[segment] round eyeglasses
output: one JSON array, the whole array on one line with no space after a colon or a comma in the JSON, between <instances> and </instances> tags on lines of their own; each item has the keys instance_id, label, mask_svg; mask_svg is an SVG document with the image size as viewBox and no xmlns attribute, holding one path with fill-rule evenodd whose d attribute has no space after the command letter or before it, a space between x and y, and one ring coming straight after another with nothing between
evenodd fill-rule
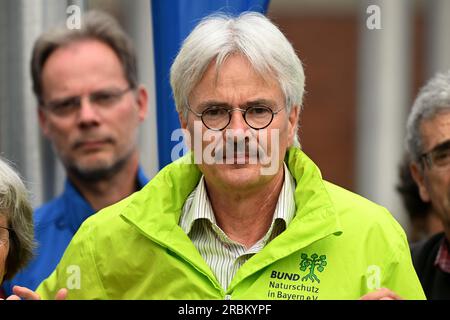
<instances>
[{"instance_id":1,"label":"round eyeglasses","mask_svg":"<svg viewBox=\"0 0 450 320\"><path fill-rule=\"evenodd\" d=\"M434 147L429 151L422 154L420 157L426 165L430 168L435 167L439 169L444 168L450 168L450 140L447 140L441 143Z\"/></svg>"},{"instance_id":2,"label":"round eyeglasses","mask_svg":"<svg viewBox=\"0 0 450 320\"><path fill-rule=\"evenodd\" d=\"M92 92L87 96L91 104L101 109L107 109L117 104L124 94L135 89L132 87L128 87L122 90L118 89L104 89ZM80 109L82 101L82 96L72 96L64 98L54 100L44 103L45 102L40 103L48 110L55 115L61 117L67 117L72 115Z\"/></svg>"},{"instance_id":3,"label":"round eyeglasses","mask_svg":"<svg viewBox=\"0 0 450 320\"><path fill-rule=\"evenodd\" d=\"M200 117L204 125L210 130L219 131L223 130L228 126L231 121L232 112L238 111L243 113L244 120L249 127L256 130L260 130L265 128L270 125L275 115L285 108L284 107L276 111L274 111L269 107L265 105L252 105L244 109L240 108L231 108L223 106L211 106L207 108L202 112L198 113L191 109L189 105L187 105L188 110L198 117Z\"/></svg>"}]
</instances>

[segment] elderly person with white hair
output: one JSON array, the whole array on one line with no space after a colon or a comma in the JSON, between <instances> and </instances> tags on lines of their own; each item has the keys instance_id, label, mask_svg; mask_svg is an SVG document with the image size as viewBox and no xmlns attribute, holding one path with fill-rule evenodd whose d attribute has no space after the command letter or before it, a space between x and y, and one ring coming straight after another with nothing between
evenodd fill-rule
<instances>
[{"instance_id":1,"label":"elderly person with white hair","mask_svg":"<svg viewBox=\"0 0 450 320\"><path fill-rule=\"evenodd\" d=\"M21 179L14 169L4 160L0 157L0 284L5 280L10 279L20 270L24 268L33 257L33 250L35 246L33 227L33 211L28 199L28 192ZM14 294L9 296L6 300L18 300L22 298L32 300L37 300L41 298L27 287L14 286ZM67 289L61 288L55 296L56 301L65 299ZM0 300L5 297L0 293Z\"/></svg>"},{"instance_id":2,"label":"elderly person with white hair","mask_svg":"<svg viewBox=\"0 0 450 320\"><path fill-rule=\"evenodd\" d=\"M450 299L450 251L449 247L450 233L450 70L445 73L438 73L421 89L412 107L407 124L407 146L412 161L410 167L412 175L419 188L420 197L423 201L431 204L433 211L437 214L443 225L444 232L439 233L413 247L413 255L414 265L426 295L430 299Z\"/></svg>"},{"instance_id":3,"label":"elderly person with white hair","mask_svg":"<svg viewBox=\"0 0 450 320\"><path fill-rule=\"evenodd\" d=\"M16 172L5 161L0 158L0 284L6 279L10 279L32 259L34 245L33 228L32 209L28 201L28 193L23 183Z\"/></svg>"},{"instance_id":4,"label":"elderly person with white hair","mask_svg":"<svg viewBox=\"0 0 450 320\"><path fill-rule=\"evenodd\" d=\"M191 138L187 143L193 151L166 167L139 192L89 218L81 227L70 244L56 270L38 287L37 292L45 298L52 298L58 289L67 285L69 299L287 299L294 300L341 299L395 299L399 298L424 299L424 294L412 265L408 244L403 230L386 209L322 179L319 169L296 144L297 125L301 109L305 79L302 65L289 41L269 19L258 13L245 13L238 16L213 15L206 18L195 28L185 41L171 68L171 80L176 106L184 133Z\"/></svg>"}]
</instances>

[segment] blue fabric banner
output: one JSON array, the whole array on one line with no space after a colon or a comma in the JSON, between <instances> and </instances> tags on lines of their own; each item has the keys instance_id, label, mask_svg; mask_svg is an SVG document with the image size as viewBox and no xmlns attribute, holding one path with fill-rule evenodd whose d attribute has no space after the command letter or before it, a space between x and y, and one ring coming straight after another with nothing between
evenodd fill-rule
<instances>
[{"instance_id":1,"label":"blue fabric banner","mask_svg":"<svg viewBox=\"0 0 450 320\"><path fill-rule=\"evenodd\" d=\"M170 67L179 49L182 42L200 20L204 17L212 13L219 11L236 15L245 11L256 11L266 14L269 3L269 0L152 0L151 4L152 8L155 72L157 107L157 124L159 168L163 167L171 162L171 150L179 141L171 141L171 135L173 131L179 127L178 113L176 112L169 81Z\"/></svg>"}]
</instances>

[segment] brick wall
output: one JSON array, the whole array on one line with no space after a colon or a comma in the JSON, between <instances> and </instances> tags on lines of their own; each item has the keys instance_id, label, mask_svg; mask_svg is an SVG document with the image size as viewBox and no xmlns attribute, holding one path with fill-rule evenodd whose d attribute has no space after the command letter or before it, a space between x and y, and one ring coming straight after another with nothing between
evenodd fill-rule
<instances>
[{"instance_id":1,"label":"brick wall","mask_svg":"<svg viewBox=\"0 0 450 320\"><path fill-rule=\"evenodd\" d=\"M351 190L355 190L356 159L356 124L358 45L358 20L354 14L297 16L287 16L271 15L269 11L269 16L282 30L292 43L304 65L306 78L306 94L304 100L304 108L301 118L300 136L303 149L320 168L325 179ZM417 17L414 25L413 58L414 64L411 94L411 103L419 88L424 83L423 70L424 53L423 22L422 17Z\"/></svg>"}]
</instances>

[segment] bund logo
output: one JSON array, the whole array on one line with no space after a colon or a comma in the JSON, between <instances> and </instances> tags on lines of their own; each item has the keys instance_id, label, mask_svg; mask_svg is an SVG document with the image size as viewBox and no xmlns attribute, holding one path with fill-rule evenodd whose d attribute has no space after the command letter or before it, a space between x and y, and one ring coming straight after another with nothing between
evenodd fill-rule
<instances>
[{"instance_id":1,"label":"bund logo","mask_svg":"<svg viewBox=\"0 0 450 320\"><path fill-rule=\"evenodd\" d=\"M308 255L302 252L301 257L301 261L299 267L300 271L306 271L309 267L309 273L305 276L301 278L302 281L311 280L312 282L316 281L319 283L321 282L315 273L316 270L320 272L322 272L327 264L326 259L326 255L322 255L319 257L316 253L312 254L310 258L308 258Z\"/></svg>"}]
</instances>

